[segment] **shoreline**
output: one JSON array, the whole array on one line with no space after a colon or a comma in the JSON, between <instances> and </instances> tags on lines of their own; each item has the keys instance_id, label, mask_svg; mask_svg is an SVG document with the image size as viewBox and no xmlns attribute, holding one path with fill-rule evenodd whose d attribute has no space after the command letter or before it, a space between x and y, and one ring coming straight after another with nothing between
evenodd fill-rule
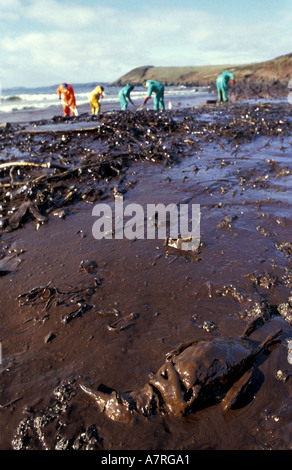
<instances>
[{"instance_id":1,"label":"shoreline","mask_svg":"<svg viewBox=\"0 0 292 470\"><path fill-rule=\"evenodd\" d=\"M229 103L242 102L258 103L269 102L276 102L283 103L288 101L289 89L280 82L276 81L272 82L268 81L255 82L246 80L242 81L238 80L234 87L229 87L228 95L229 97ZM51 119L56 116L63 116L62 104L51 105L49 108L35 109L27 109L16 111L6 112L0 111L0 124L30 122L48 119ZM172 91L168 91L166 85L165 102L165 110L194 107L200 105L209 100L213 101L217 99L216 83L214 82L208 87L209 91L195 93L189 95L186 88L186 94L180 95L176 94L172 95ZM120 111L120 104L117 94L111 102L101 100L101 113L113 112ZM84 114L92 115L89 103L84 103L78 106L78 99L77 104L79 115ZM138 101L134 98L135 109L129 102L128 110L133 111L142 105L143 99ZM145 109L153 109L153 95L151 100L149 101Z\"/></svg>"},{"instance_id":2,"label":"shoreline","mask_svg":"<svg viewBox=\"0 0 292 470\"><path fill-rule=\"evenodd\" d=\"M50 120L56 117L63 117L62 105L58 106L53 106L49 108L7 112L7 113L0 112L0 125L11 124L20 124L40 121L45 120ZM215 93L211 93L202 96L172 97L165 101L165 110L169 110L169 101L171 104L172 111L185 109L187 110L194 107L205 105L208 101L212 104L220 105L220 103L216 103L217 97ZM231 105L235 103L244 105L248 103L253 104L276 103L283 104L287 103L288 98L284 97L248 98L244 97L238 98L234 98L232 94L230 100L226 105ZM101 103L101 110L100 115L111 112L117 112L121 111L120 106L118 102L113 102L111 103ZM79 116L84 115L91 116L90 106L86 104L83 104L78 107ZM127 110L135 112L142 102L134 102L135 106L134 108L130 103ZM144 109L153 110L153 100L151 100ZM225 106L222 102L221 105Z\"/></svg>"},{"instance_id":3,"label":"shoreline","mask_svg":"<svg viewBox=\"0 0 292 470\"><path fill-rule=\"evenodd\" d=\"M24 123L51 119L56 116L63 116L62 104L48 108L27 110L7 112L7 113L0 112L0 124L11 123ZM170 100L173 108L173 109L186 108L198 105L203 103L209 99L216 99L215 94L205 94L207 95L180 97L168 97L165 101L165 108L167 111L169 104ZM121 111L119 102L103 102L101 99L101 110L100 114L111 112ZM78 107L79 116L82 114L91 114L90 104L83 104ZM138 102L134 100L135 108L129 102L128 111L134 111L142 104L143 100ZM153 109L153 98L148 103L145 109Z\"/></svg>"}]
</instances>

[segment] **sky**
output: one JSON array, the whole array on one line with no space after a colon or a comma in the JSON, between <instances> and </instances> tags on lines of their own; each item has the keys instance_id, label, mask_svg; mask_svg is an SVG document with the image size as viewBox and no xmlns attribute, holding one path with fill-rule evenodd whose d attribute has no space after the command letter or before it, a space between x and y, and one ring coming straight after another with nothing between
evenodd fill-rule
<instances>
[{"instance_id":1,"label":"sky","mask_svg":"<svg viewBox=\"0 0 292 470\"><path fill-rule=\"evenodd\" d=\"M160 66L184 66L240 64L265 61L292 52L292 0L104 0L0 0L0 87L5 88L20 86L28 87L47 86L65 82L75 83L112 82L135 67L147 65Z\"/></svg>"}]
</instances>

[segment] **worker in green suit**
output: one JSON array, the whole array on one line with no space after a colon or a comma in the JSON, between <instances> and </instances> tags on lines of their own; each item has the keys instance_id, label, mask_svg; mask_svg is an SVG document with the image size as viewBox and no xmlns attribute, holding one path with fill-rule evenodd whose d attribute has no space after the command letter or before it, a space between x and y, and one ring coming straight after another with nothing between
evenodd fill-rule
<instances>
[{"instance_id":1,"label":"worker in green suit","mask_svg":"<svg viewBox=\"0 0 292 470\"><path fill-rule=\"evenodd\" d=\"M122 88L119 92L119 99L121 106L121 110L125 111L126 110L127 110L128 105L128 101L130 101L133 106L134 104L130 98L130 94L134 87L133 85L127 84L126 86Z\"/></svg>"},{"instance_id":2,"label":"worker in green suit","mask_svg":"<svg viewBox=\"0 0 292 470\"><path fill-rule=\"evenodd\" d=\"M143 104L144 106L151 97L152 93L154 93L155 94L154 99L154 110L158 110L159 109L163 110L165 109L164 100L164 86L161 82L155 81L147 80L143 82L143 86L148 90L147 95L147 96L144 100Z\"/></svg>"},{"instance_id":3,"label":"worker in green suit","mask_svg":"<svg viewBox=\"0 0 292 470\"><path fill-rule=\"evenodd\" d=\"M224 102L228 101L228 85L230 78L232 81L232 85L236 84L235 83L235 78L234 74L227 71L225 71L217 77L216 82L217 89L219 102L225 101Z\"/></svg>"}]
</instances>

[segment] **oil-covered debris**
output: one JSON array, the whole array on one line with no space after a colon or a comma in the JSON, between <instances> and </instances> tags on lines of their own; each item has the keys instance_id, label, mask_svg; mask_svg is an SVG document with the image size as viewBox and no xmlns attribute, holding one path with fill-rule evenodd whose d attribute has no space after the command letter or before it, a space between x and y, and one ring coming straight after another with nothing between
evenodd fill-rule
<instances>
[{"instance_id":1,"label":"oil-covered debris","mask_svg":"<svg viewBox=\"0 0 292 470\"><path fill-rule=\"evenodd\" d=\"M277 277L273 274L269 273L262 273L258 274L252 273L254 274L251 274L250 278L254 284L263 287L267 289L269 289L277 285L278 281Z\"/></svg>"},{"instance_id":2,"label":"oil-covered debris","mask_svg":"<svg viewBox=\"0 0 292 470\"><path fill-rule=\"evenodd\" d=\"M278 243L275 245L278 250L286 254L287 257L290 257L292 254L292 246L291 242L281 242L283 243Z\"/></svg>"},{"instance_id":3,"label":"oil-covered debris","mask_svg":"<svg viewBox=\"0 0 292 470\"><path fill-rule=\"evenodd\" d=\"M243 301L245 298L244 294L241 291L240 293L240 289L233 285L227 285L229 286L225 286L221 289L217 289L216 291L216 295L225 297L229 296L239 302L243 302Z\"/></svg>"},{"instance_id":4,"label":"oil-covered debris","mask_svg":"<svg viewBox=\"0 0 292 470\"><path fill-rule=\"evenodd\" d=\"M9 245L4 244L0 244L0 277L15 272L22 261L21 255L24 251L21 249L14 248Z\"/></svg>"},{"instance_id":5,"label":"oil-covered debris","mask_svg":"<svg viewBox=\"0 0 292 470\"><path fill-rule=\"evenodd\" d=\"M248 324L242 335L238 338L229 338L219 337L206 341L193 340L180 345L175 349L167 354L165 362L155 374L151 374L149 382L140 390L122 393L112 390L101 385L97 391L92 390L81 384L82 390L95 400L100 410L113 420L129 422L138 416L149 417L162 413L167 413L182 416L196 411L207 406L221 401L224 413L237 407L243 396L251 384L253 367L259 354L267 350L273 343L281 341L281 330L275 331L266 337L262 344L248 338L258 325L257 318Z\"/></svg>"},{"instance_id":6,"label":"oil-covered debris","mask_svg":"<svg viewBox=\"0 0 292 470\"><path fill-rule=\"evenodd\" d=\"M134 325L135 325L136 321L136 319L140 316L139 313L138 313L133 312L129 314L125 316L124 316L117 320L108 324L108 329L117 333L129 328Z\"/></svg>"},{"instance_id":7,"label":"oil-covered debris","mask_svg":"<svg viewBox=\"0 0 292 470\"><path fill-rule=\"evenodd\" d=\"M102 440L99 435L99 431L94 423L86 429L79 429L77 433L70 434L70 413L71 401L76 395L76 381L73 380L57 387L54 392L55 398L42 412L34 410L31 406L26 406L25 413L27 415L18 425L16 433L12 441L12 450L98 450L102 448ZM55 431L52 440L51 433L52 425Z\"/></svg>"},{"instance_id":8,"label":"oil-covered debris","mask_svg":"<svg viewBox=\"0 0 292 470\"><path fill-rule=\"evenodd\" d=\"M292 294L288 299L288 301L280 304L278 307L278 311L281 316L291 325L292 325Z\"/></svg>"},{"instance_id":9,"label":"oil-covered debris","mask_svg":"<svg viewBox=\"0 0 292 470\"><path fill-rule=\"evenodd\" d=\"M89 274L97 275L98 273L98 267L97 263L93 260L89 261L90 260L84 260L80 262L79 269L81 272L83 271Z\"/></svg>"},{"instance_id":10,"label":"oil-covered debris","mask_svg":"<svg viewBox=\"0 0 292 470\"><path fill-rule=\"evenodd\" d=\"M232 222L237 219L237 216L232 216L234 217L230 218L226 216L217 226L217 228L222 229L226 229L231 230L232 226Z\"/></svg>"},{"instance_id":11,"label":"oil-covered debris","mask_svg":"<svg viewBox=\"0 0 292 470\"><path fill-rule=\"evenodd\" d=\"M0 230L10 231L18 229L26 223L35 220L37 228L49 220L51 215L67 216L64 210L79 201L93 202L125 192L129 189L124 180L126 170L133 161L144 160L151 162L163 162L173 164L191 152L200 152L204 145L211 142L236 145L260 136L283 136L291 130L291 122L279 112L276 105L267 104L249 105L234 105L223 110L214 106L212 119L204 120L205 106L184 110L161 113L152 111L130 112L115 112L102 115L94 126L90 126L93 118L86 115L75 118L75 127L62 129L63 118L54 118L50 121L37 121L32 129L19 125L10 125L0 129L0 149L6 160L0 164ZM265 184L265 179L257 183Z\"/></svg>"},{"instance_id":12,"label":"oil-covered debris","mask_svg":"<svg viewBox=\"0 0 292 470\"><path fill-rule=\"evenodd\" d=\"M210 332L216 329L217 329L217 327L215 323L213 321L209 320L205 320L201 323L198 322L198 316L197 314L193 314L192 316L193 324L197 327L207 332Z\"/></svg>"},{"instance_id":13,"label":"oil-covered debris","mask_svg":"<svg viewBox=\"0 0 292 470\"><path fill-rule=\"evenodd\" d=\"M164 246L167 247L171 248L175 250L190 252L193 251L197 252L198 251L192 248L196 246L195 242L192 237L184 238L177 238L167 237L164 242Z\"/></svg>"},{"instance_id":14,"label":"oil-covered debris","mask_svg":"<svg viewBox=\"0 0 292 470\"><path fill-rule=\"evenodd\" d=\"M66 291L60 290L51 280L47 285L35 287L28 292L19 295L17 298L19 302L20 306L42 306L42 311L44 314L41 319L44 321L48 319L50 309L55 308L59 308L63 312L62 317L62 323L67 323L77 317L81 316L86 312L92 308L92 305L87 302L95 292L100 284L100 279L94 280L93 285L72 288Z\"/></svg>"}]
</instances>

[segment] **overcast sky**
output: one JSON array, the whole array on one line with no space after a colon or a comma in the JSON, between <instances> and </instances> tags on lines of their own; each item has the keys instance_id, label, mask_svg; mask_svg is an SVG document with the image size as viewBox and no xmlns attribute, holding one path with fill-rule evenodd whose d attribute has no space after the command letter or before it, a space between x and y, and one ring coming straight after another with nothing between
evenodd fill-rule
<instances>
[{"instance_id":1,"label":"overcast sky","mask_svg":"<svg viewBox=\"0 0 292 470\"><path fill-rule=\"evenodd\" d=\"M57 84L66 81L73 83L104 82L113 81L133 68L144 65L167 66L237 64L265 61L292 52L292 0L95 0L0 0L0 85L4 88L16 86L32 87Z\"/></svg>"}]
</instances>

